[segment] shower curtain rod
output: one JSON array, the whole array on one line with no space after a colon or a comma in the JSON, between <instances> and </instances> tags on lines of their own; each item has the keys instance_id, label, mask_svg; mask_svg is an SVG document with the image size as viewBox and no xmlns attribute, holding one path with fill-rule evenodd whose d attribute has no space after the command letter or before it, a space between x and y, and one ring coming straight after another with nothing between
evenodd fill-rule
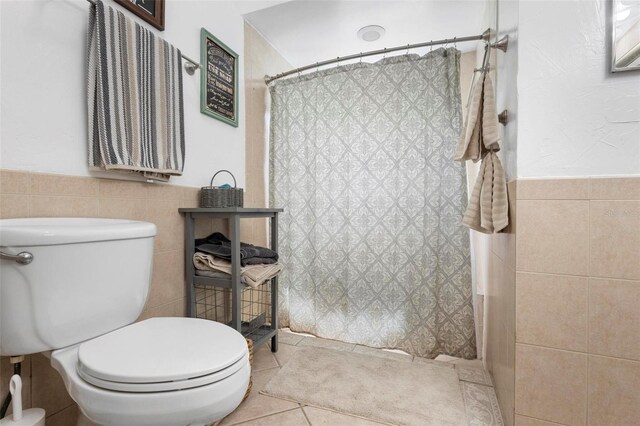
<instances>
[{"instance_id":1,"label":"shower curtain rod","mask_svg":"<svg viewBox=\"0 0 640 426\"><path fill-rule=\"evenodd\" d=\"M188 62L186 63L185 63L184 67L186 71L189 75L193 75L196 69L202 68L201 67L200 63L192 59L181 53L182 58ZM97 1L93 0L87 0L89 3L95 6Z\"/></svg>"},{"instance_id":2,"label":"shower curtain rod","mask_svg":"<svg viewBox=\"0 0 640 426\"><path fill-rule=\"evenodd\" d=\"M455 37L451 39L444 39L414 44L407 44L407 45L364 52L360 53L328 60L293 69L273 76L266 76L264 81L268 84L274 80L311 69L339 62L370 56L378 55L396 51L406 50L445 44L479 40L483 40L488 44L491 34L491 30L487 29L482 34L478 35L462 37ZM498 43L491 44L491 47L501 48Z\"/></svg>"}]
</instances>

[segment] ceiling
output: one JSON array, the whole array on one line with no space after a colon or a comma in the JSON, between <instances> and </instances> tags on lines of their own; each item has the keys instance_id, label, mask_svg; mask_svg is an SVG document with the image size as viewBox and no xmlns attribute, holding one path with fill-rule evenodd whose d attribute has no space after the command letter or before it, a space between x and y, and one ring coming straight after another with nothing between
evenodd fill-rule
<instances>
[{"instance_id":1,"label":"ceiling","mask_svg":"<svg viewBox=\"0 0 640 426\"><path fill-rule=\"evenodd\" d=\"M412 1L402 0L389 1L363 0L294 0L244 15L245 19L255 28L295 67L299 67L328 59L366 51L439 39L477 35L487 29L482 27L486 3L482 0L416 0ZM357 37L357 30L368 25L379 25L385 28L386 34L376 42L364 42ZM457 44L462 51L475 50L476 42Z\"/></svg>"}]
</instances>

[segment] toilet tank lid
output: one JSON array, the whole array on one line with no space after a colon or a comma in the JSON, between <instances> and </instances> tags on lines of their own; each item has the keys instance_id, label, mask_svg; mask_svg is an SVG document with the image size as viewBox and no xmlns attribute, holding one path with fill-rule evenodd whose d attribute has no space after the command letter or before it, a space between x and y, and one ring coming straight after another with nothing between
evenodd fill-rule
<instances>
[{"instance_id":1,"label":"toilet tank lid","mask_svg":"<svg viewBox=\"0 0 640 426\"><path fill-rule=\"evenodd\" d=\"M6 219L0 220L0 247L40 246L92 242L146 238L156 236L156 225L147 222L118 219L88 218L22 218L18 219Z\"/></svg>"}]
</instances>

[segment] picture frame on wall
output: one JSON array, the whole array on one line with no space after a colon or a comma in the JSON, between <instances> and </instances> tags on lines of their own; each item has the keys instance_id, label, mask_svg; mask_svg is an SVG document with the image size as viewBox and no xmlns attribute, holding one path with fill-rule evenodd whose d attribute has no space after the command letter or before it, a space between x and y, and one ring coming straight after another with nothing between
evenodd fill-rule
<instances>
[{"instance_id":1,"label":"picture frame on wall","mask_svg":"<svg viewBox=\"0 0 640 426\"><path fill-rule=\"evenodd\" d=\"M239 57L234 51L205 29L201 28L201 63L203 67L201 74L201 93L200 100L202 113L238 128L238 65Z\"/></svg>"},{"instance_id":2,"label":"picture frame on wall","mask_svg":"<svg viewBox=\"0 0 640 426\"><path fill-rule=\"evenodd\" d=\"M165 0L115 0L116 3L124 7L145 21L161 31L164 31L165 19Z\"/></svg>"}]
</instances>

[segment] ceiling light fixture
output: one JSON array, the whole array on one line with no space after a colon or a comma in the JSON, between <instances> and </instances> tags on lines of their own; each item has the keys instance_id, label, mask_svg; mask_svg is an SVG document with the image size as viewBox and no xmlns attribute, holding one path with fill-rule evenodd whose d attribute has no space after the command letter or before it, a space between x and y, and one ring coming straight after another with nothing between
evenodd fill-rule
<instances>
[{"instance_id":1,"label":"ceiling light fixture","mask_svg":"<svg viewBox=\"0 0 640 426\"><path fill-rule=\"evenodd\" d=\"M377 40L381 38L385 34L385 30L382 26L376 25L369 25L360 29L357 34L360 39L368 42L372 42Z\"/></svg>"}]
</instances>

